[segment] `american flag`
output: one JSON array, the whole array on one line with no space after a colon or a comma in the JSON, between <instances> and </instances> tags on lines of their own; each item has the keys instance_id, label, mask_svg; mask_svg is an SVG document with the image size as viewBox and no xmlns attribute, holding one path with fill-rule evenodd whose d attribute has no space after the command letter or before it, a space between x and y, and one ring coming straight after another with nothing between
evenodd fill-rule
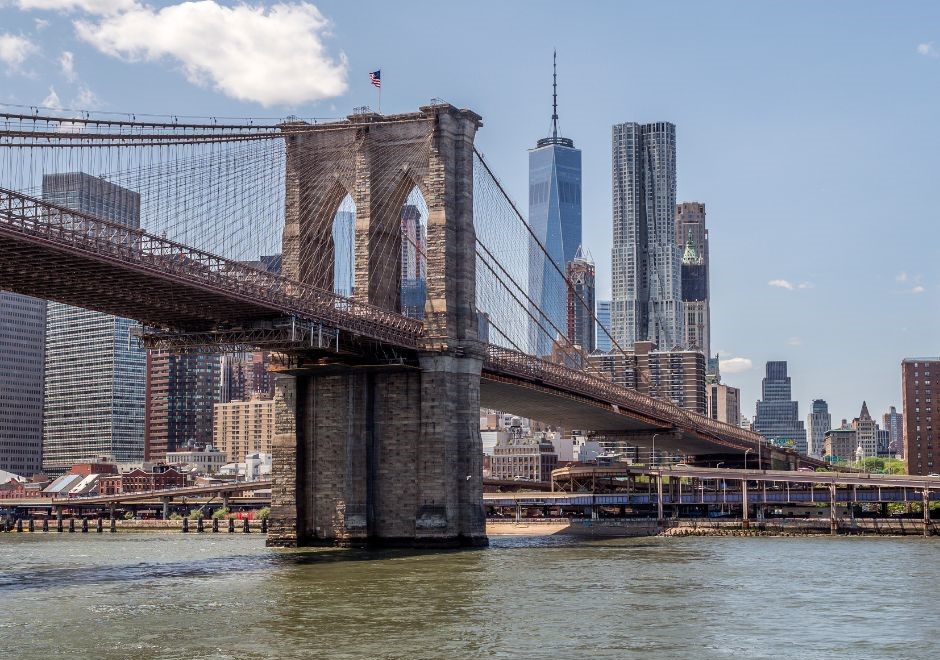
<instances>
[{"instance_id":1,"label":"american flag","mask_svg":"<svg viewBox=\"0 0 940 660\"><path fill-rule=\"evenodd\" d=\"M377 70L369 73L370 79L374 87L381 88L381 70Z\"/></svg>"}]
</instances>

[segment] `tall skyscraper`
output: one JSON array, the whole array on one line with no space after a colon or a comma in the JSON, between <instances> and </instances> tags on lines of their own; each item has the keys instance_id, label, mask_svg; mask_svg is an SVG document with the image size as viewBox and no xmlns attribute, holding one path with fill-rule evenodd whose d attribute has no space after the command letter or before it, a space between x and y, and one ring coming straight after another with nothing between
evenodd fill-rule
<instances>
[{"instance_id":1,"label":"tall skyscraper","mask_svg":"<svg viewBox=\"0 0 940 660\"><path fill-rule=\"evenodd\" d=\"M538 140L536 148L529 150L529 221L531 229L546 251L532 244L529 251L529 294L538 310L530 310L545 328L554 333L564 333L567 326L567 288L563 275L567 263L573 260L582 240L581 193L581 152L574 147L573 139L558 136L557 87L557 68L553 73L553 96L552 135ZM530 326L530 348L537 355L550 355L555 338L539 330L539 325L533 321Z\"/></svg>"},{"instance_id":2,"label":"tall skyscraper","mask_svg":"<svg viewBox=\"0 0 940 660\"><path fill-rule=\"evenodd\" d=\"M799 419L798 402L791 400L791 380L787 373L787 361L767 361L766 366L766 374L762 382L762 399L756 403L756 413L753 424L753 430L770 440L781 442L792 442L793 448L801 453L807 453L807 440L803 422Z\"/></svg>"},{"instance_id":3,"label":"tall skyscraper","mask_svg":"<svg viewBox=\"0 0 940 660\"><path fill-rule=\"evenodd\" d=\"M710 278L708 244L708 233L705 223L705 205L697 202L685 202L677 205L675 218L676 238L683 252L681 272L681 285L685 324L684 344L687 349L701 350L708 358L710 355Z\"/></svg>"},{"instance_id":4,"label":"tall skyscraper","mask_svg":"<svg viewBox=\"0 0 940 660\"><path fill-rule=\"evenodd\" d=\"M41 471L42 449L43 383L46 313L46 301L0 290L0 469L28 477Z\"/></svg>"},{"instance_id":5,"label":"tall skyscraper","mask_svg":"<svg viewBox=\"0 0 940 660\"><path fill-rule=\"evenodd\" d=\"M145 377L145 352L132 335L133 321L50 301L47 316L44 412L43 469L52 474L62 473L76 462L108 455L119 462L141 461L144 453ZM140 197L137 193L84 173L77 172L43 176L42 195L44 200L135 228L140 227Z\"/></svg>"},{"instance_id":6,"label":"tall skyscraper","mask_svg":"<svg viewBox=\"0 0 940 660\"><path fill-rule=\"evenodd\" d=\"M335 217L332 231L334 246L334 292L345 297L352 297L354 287L355 245L355 213L350 211L338 211Z\"/></svg>"},{"instance_id":7,"label":"tall skyscraper","mask_svg":"<svg viewBox=\"0 0 940 660\"><path fill-rule=\"evenodd\" d=\"M631 346L640 341L651 340L664 350L682 346L685 339L681 289L681 254L675 232L676 184L676 153L675 126L667 121L640 125L632 122L614 125L612 131L613 242L612 257L612 328L614 340L622 346Z\"/></svg>"},{"instance_id":8,"label":"tall skyscraper","mask_svg":"<svg viewBox=\"0 0 940 660\"><path fill-rule=\"evenodd\" d=\"M904 420L904 456L908 474L923 475L940 472L940 390L940 358L909 358L902 361L902 383Z\"/></svg>"},{"instance_id":9,"label":"tall skyscraper","mask_svg":"<svg viewBox=\"0 0 940 660\"><path fill-rule=\"evenodd\" d=\"M175 353L165 350L152 350L147 353L145 432L145 461L165 461L167 452L174 452L195 444L204 446L212 443L213 427L213 406L221 400L220 378L221 362L218 355L207 353Z\"/></svg>"},{"instance_id":10,"label":"tall skyscraper","mask_svg":"<svg viewBox=\"0 0 940 660\"><path fill-rule=\"evenodd\" d=\"M595 285L595 266L593 260L579 248L574 258L567 263L567 277L570 283L568 290L567 335L569 341L589 353L594 351L595 345L594 327Z\"/></svg>"},{"instance_id":11,"label":"tall skyscraper","mask_svg":"<svg viewBox=\"0 0 940 660\"><path fill-rule=\"evenodd\" d=\"M811 411L807 418L806 426L807 444L807 452L809 455L822 457L825 451L824 445L826 432L832 428L831 417L826 400L817 399L812 401Z\"/></svg>"},{"instance_id":12,"label":"tall skyscraper","mask_svg":"<svg viewBox=\"0 0 940 660\"><path fill-rule=\"evenodd\" d=\"M891 406L888 412L884 413L882 420L884 429L888 431L888 441L889 455L904 458L903 435L903 414L898 412L895 406Z\"/></svg>"},{"instance_id":13,"label":"tall skyscraper","mask_svg":"<svg viewBox=\"0 0 940 660\"><path fill-rule=\"evenodd\" d=\"M612 343L609 333L611 333L611 300L596 300L596 341L595 343L597 351L608 352L612 349Z\"/></svg>"}]
</instances>

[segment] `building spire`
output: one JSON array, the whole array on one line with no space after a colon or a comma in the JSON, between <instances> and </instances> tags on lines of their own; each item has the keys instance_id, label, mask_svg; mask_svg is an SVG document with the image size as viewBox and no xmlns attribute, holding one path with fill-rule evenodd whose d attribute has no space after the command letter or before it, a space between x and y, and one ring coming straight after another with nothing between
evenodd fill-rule
<instances>
[{"instance_id":1,"label":"building spire","mask_svg":"<svg viewBox=\"0 0 940 660\"><path fill-rule=\"evenodd\" d=\"M563 137L559 137L558 122L557 83L557 50L553 50L553 89L551 125L552 129L551 137L540 138L537 142L537 148L553 145L557 145L572 148L574 147L573 140Z\"/></svg>"},{"instance_id":2,"label":"building spire","mask_svg":"<svg viewBox=\"0 0 940 660\"><path fill-rule=\"evenodd\" d=\"M692 230L690 227L688 234L686 245L682 260L682 263L688 265L698 265L701 263L696 250Z\"/></svg>"},{"instance_id":3,"label":"building spire","mask_svg":"<svg viewBox=\"0 0 940 660\"><path fill-rule=\"evenodd\" d=\"M557 126L558 117L557 108L557 50L553 50L553 106L552 123L553 131L552 135L553 139L557 139L558 135Z\"/></svg>"}]
</instances>

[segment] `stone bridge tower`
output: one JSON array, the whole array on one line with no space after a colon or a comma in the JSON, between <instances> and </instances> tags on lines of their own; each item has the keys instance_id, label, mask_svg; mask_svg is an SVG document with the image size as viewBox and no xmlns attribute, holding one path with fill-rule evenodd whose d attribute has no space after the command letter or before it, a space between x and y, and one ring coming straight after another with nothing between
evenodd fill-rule
<instances>
[{"instance_id":1,"label":"stone bridge tower","mask_svg":"<svg viewBox=\"0 0 940 660\"><path fill-rule=\"evenodd\" d=\"M278 374L275 399L274 482L269 537L270 545L382 545L439 546L486 544L482 500L482 449L479 431L480 377L483 353L475 307L475 236L473 224L473 143L482 118L472 112L441 103L399 116L355 115L342 122L319 125L296 124L303 129L292 136L287 124L286 220L283 241L284 275L331 291L334 265L332 227L338 205L348 193L356 204L354 298L398 312L401 259L401 208L412 188L419 188L427 204L427 290L424 346L398 364L390 364L378 356L305 364Z\"/></svg>"}]
</instances>

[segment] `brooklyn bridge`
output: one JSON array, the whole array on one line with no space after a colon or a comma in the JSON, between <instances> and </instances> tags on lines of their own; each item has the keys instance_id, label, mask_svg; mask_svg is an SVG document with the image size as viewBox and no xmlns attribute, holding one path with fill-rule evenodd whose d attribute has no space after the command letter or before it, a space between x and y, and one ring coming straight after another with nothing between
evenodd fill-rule
<instances>
[{"instance_id":1,"label":"brooklyn bridge","mask_svg":"<svg viewBox=\"0 0 940 660\"><path fill-rule=\"evenodd\" d=\"M479 408L494 408L547 423L625 437L634 446L681 452L696 461L735 460L750 450L763 467L792 470L815 462L790 450L764 445L759 435L641 394L594 371L556 322L558 311L540 308L532 287L570 289L562 265L553 261L474 144L480 115L437 101L412 113L383 116L365 110L342 120L226 123L0 114L0 288L135 319L145 346L183 351L271 350L276 356L274 467L269 545L397 544L423 547L485 544ZM101 189L94 206L56 193L56 177L90 176ZM135 224L118 219L109 190L133 195L141 211ZM419 296L403 289L403 250L414 255L422 283ZM426 218L426 236L402 231L402 208L416 205ZM526 268L532 254L542 254L550 266L538 274ZM351 220L350 245L337 239L340 217ZM555 348L552 356L533 354L546 338ZM269 255L280 255L280 269L266 268ZM341 286L341 263L350 268L350 281Z\"/></svg>"}]
</instances>

